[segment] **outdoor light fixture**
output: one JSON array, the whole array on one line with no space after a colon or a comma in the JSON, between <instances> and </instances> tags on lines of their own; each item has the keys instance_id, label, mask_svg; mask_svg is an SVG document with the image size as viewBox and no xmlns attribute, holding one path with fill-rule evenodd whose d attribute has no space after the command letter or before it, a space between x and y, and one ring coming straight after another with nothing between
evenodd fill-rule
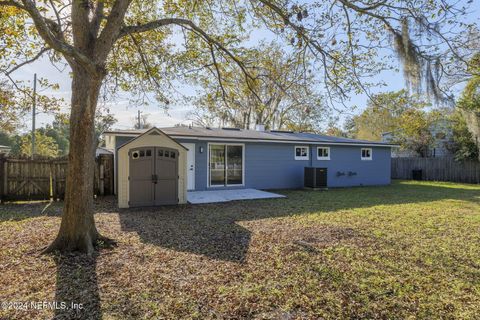
<instances>
[{"instance_id":1,"label":"outdoor light fixture","mask_svg":"<svg viewBox=\"0 0 480 320\"><path fill-rule=\"evenodd\" d=\"M200 146L199 151L201 153L203 153L204 149L202 146Z\"/></svg>"}]
</instances>

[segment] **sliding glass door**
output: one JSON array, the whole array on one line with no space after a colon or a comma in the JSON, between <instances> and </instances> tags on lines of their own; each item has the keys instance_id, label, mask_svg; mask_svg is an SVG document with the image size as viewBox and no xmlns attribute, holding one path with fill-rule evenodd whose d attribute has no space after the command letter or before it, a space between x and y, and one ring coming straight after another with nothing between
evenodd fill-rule
<instances>
[{"instance_id":1,"label":"sliding glass door","mask_svg":"<svg viewBox=\"0 0 480 320\"><path fill-rule=\"evenodd\" d=\"M243 184L243 145L210 144L209 147L209 168L210 186L218 186L241 185Z\"/></svg>"},{"instance_id":2,"label":"sliding glass door","mask_svg":"<svg viewBox=\"0 0 480 320\"><path fill-rule=\"evenodd\" d=\"M226 180L225 169L225 145L210 145L210 186L220 186L225 185Z\"/></svg>"},{"instance_id":3,"label":"sliding glass door","mask_svg":"<svg viewBox=\"0 0 480 320\"><path fill-rule=\"evenodd\" d=\"M226 175L227 179L227 185L238 185L243 183L242 178L243 180L243 146L233 145L227 145L227 171Z\"/></svg>"}]
</instances>

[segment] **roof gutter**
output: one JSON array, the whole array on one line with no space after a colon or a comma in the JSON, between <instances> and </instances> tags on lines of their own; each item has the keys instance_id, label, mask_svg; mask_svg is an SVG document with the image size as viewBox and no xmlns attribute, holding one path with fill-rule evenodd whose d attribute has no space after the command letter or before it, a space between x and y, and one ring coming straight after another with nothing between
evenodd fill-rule
<instances>
[{"instance_id":1,"label":"roof gutter","mask_svg":"<svg viewBox=\"0 0 480 320\"><path fill-rule=\"evenodd\" d=\"M209 136L201 136L179 135L170 135L166 134L170 137L174 139L186 139L202 141L221 141L248 142L271 143L280 143L301 144L324 145L332 145L355 146L380 147L399 147L399 145L392 144L378 143L347 142L335 142L323 141L301 140L290 140L268 139L244 138L225 138ZM104 134L110 135L121 136L136 137L144 133L123 133L105 132Z\"/></svg>"},{"instance_id":2,"label":"roof gutter","mask_svg":"<svg viewBox=\"0 0 480 320\"><path fill-rule=\"evenodd\" d=\"M300 144L323 145L334 145L357 146L382 147L399 147L398 145L388 144L363 143L339 142L318 141L304 140L286 140L266 139L244 138L233 138L201 137L183 136L175 135L171 135L172 138L177 139L186 139L202 141L222 141L229 142L227 141L242 142L250 142L273 143L279 143Z\"/></svg>"}]
</instances>

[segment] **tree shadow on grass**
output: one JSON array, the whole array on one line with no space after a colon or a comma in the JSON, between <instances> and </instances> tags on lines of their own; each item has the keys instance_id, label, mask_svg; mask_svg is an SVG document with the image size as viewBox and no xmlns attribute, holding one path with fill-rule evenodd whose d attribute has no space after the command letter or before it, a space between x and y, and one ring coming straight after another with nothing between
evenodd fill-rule
<instances>
[{"instance_id":1,"label":"tree shadow on grass","mask_svg":"<svg viewBox=\"0 0 480 320\"><path fill-rule=\"evenodd\" d=\"M334 189L327 191L309 191L299 190L279 191L288 198L262 200L240 201L216 204L175 206L171 207L140 208L121 210L119 214L122 230L136 232L144 242L181 252L187 252L206 256L213 259L243 263L247 253L251 237L250 231L237 223L243 221L317 213L331 213L336 211L370 207L380 205L389 205L410 204L450 199L480 203L480 190L474 186L470 188L459 185L445 185L415 184L394 182L393 186Z\"/></svg>"},{"instance_id":2,"label":"tree shadow on grass","mask_svg":"<svg viewBox=\"0 0 480 320\"><path fill-rule=\"evenodd\" d=\"M187 252L203 255L226 261L243 262L250 242L250 231L241 226L229 215L216 215L209 216L208 212L228 210L228 206L196 206L186 205L188 206L170 207L146 208L138 210L127 210L120 213L121 226L123 231L134 231L141 237L142 241L178 251Z\"/></svg>"},{"instance_id":3,"label":"tree shadow on grass","mask_svg":"<svg viewBox=\"0 0 480 320\"><path fill-rule=\"evenodd\" d=\"M20 221L26 219L45 216L60 217L62 213L64 204L64 201L34 201L30 202L26 201L20 202L0 203L0 222L9 221ZM95 208L95 212L117 212L118 210L116 200L113 196L97 197L94 202Z\"/></svg>"},{"instance_id":4,"label":"tree shadow on grass","mask_svg":"<svg viewBox=\"0 0 480 320\"><path fill-rule=\"evenodd\" d=\"M59 319L63 320L72 319L102 319L101 306L96 271L96 260L99 253L96 253L90 257L83 254L56 254L54 258L57 265L55 302L56 302L55 314L54 319Z\"/></svg>"}]
</instances>

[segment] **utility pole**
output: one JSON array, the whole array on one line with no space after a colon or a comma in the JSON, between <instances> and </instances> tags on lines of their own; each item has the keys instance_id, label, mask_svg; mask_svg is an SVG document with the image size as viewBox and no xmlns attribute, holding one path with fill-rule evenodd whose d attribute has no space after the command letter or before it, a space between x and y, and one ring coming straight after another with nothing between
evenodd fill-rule
<instances>
[{"instance_id":1,"label":"utility pole","mask_svg":"<svg viewBox=\"0 0 480 320\"><path fill-rule=\"evenodd\" d=\"M138 114L137 118L138 124L138 129L142 129L141 118L140 116L141 112L142 111L138 110Z\"/></svg>"},{"instance_id":2,"label":"utility pole","mask_svg":"<svg viewBox=\"0 0 480 320\"><path fill-rule=\"evenodd\" d=\"M36 127L35 129L36 122L35 124L36 112L36 88L37 76L35 72L34 76L33 89L33 96L32 115L32 131L31 136L32 134L31 142L32 140L31 153L31 157L32 161L34 159L35 149L35 133Z\"/></svg>"}]
</instances>

